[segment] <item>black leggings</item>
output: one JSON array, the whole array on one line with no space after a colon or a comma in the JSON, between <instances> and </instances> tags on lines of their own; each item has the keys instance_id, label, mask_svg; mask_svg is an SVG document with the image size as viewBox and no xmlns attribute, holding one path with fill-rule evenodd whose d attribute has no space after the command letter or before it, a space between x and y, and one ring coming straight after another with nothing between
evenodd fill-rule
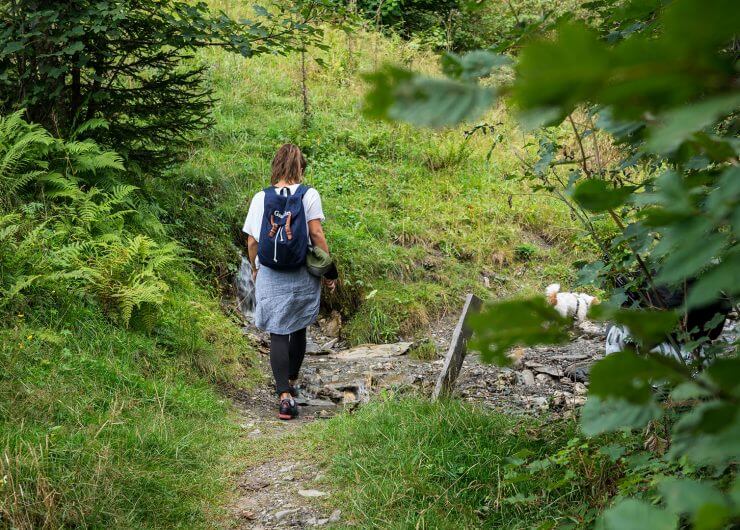
<instances>
[{"instance_id":1,"label":"black leggings","mask_svg":"<svg viewBox=\"0 0 740 530\"><path fill-rule=\"evenodd\" d=\"M276 392L280 394L289 392L289 380L293 380L297 379L306 351L306 327L289 335L271 334L270 351L270 362L276 384Z\"/></svg>"}]
</instances>

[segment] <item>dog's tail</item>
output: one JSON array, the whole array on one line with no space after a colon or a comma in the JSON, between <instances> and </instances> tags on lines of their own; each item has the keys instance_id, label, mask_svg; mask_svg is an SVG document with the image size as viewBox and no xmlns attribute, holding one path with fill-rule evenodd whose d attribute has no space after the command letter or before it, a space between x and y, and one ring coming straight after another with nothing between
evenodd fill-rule
<instances>
[{"instance_id":1,"label":"dog's tail","mask_svg":"<svg viewBox=\"0 0 740 530\"><path fill-rule=\"evenodd\" d=\"M560 284L555 283L550 285L546 288L545 293L549 303L554 306L557 304L557 295L560 290Z\"/></svg>"}]
</instances>

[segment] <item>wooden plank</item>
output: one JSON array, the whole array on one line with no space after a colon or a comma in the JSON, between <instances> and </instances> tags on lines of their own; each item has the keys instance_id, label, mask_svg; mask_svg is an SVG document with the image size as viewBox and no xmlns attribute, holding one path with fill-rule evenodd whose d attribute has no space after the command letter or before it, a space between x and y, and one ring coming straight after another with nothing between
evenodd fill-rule
<instances>
[{"instance_id":1,"label":"wooden plank","mask_svg":"<svg viewBox=\"0 0 740 530\"><path fill-rule=\"evenodd\" d=\"M476 296L472 294L468 294L459 320L454 330L449 349L446 355L444 366L435 386L432 396L432 400L437 400L439 397L449 395L454 387L455 382L459 374L465 357L467 353L467 344L472 334L472 330L467 325L467 321L470 314L479 312L483 302Z\"/></svg>"}]
</instances>

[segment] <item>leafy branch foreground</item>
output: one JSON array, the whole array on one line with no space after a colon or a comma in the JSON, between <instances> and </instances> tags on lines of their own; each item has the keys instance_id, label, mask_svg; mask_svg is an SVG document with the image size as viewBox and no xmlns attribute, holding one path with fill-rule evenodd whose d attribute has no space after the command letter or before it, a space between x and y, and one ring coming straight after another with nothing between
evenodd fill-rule
<instances>
[{"instance_id":1,"label":"leafy branch foreground","mask_svg":"<svg viewBox=\"0 0 740 530\"><path fill-rule=\"evenodd\" d=\"M740 11L728 0L677 0L666 6L659 2L589 2L594 17L557 23L549 36L527 42L515 59L482 49L462 56L447 53L441 63L447 78L433 78L390 66L368 76L372 85L365 111L373 116L439 127L478 117L502 95L517 106L525 124L541 126L541 160L525 170L538 189L551 192L569 204L602 255L601 260L586 267L583 275L612 294L595 317L626 326L636 340L636 350L613 354L593 366L589 396L581 417L582 430L590 434L664 425L671 435L652 447L664 448L666 477L657 481L657 497L620 499L599 518L600 528L673 528L687 522L697 528L721 528L740 521L740 484L735 473L740 454L740 361L735 343L730 353L712 345L707 338L738 300L740 286L737 237L740 232L740 175L738 171L737 112L740 102L737 86L737 29L740 25ZM505 365L511 345L562 342L564 322L541 301L531 299L493 303L476 322L477 344L485 359ZM556 161L553 138L561 137L564 119L573 132L572 151ZM663 341L686 353L683 363L650 351ZM513 82L491 83L483 81L514 60ZM604 161L598 139L607 139L620 156ZM699 310L711 316L697 328L691 316ZM585 115L588 129L575 125L575 114ZM591 154L584 147L587 134L596 139ZM677 303L665 293L676 293Z\"/></svg>"}]
</instances>

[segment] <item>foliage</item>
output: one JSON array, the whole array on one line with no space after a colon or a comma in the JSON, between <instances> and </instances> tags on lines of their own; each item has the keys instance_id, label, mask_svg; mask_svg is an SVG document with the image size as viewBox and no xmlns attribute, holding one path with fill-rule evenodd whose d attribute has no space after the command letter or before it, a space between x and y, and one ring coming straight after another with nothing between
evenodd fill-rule
<instances>
[{"instance_id":1,"label":"foliage","mask_svg":"<svg viewBox=\"0 0 740 530\"><path fill-rule=\"evenodd\" d=\"M583 412L583 428L592 433L641 427L671 411L666 421L672 425L670 459L684 458L722 480L705 480L682 489L670 480L664 489L699 497L695 507L676 510L668 501L660 508L635 499L623 500L604 513L600 524L607 528L629 528L636 521L652 521L655 527L675 528L681 514L699 528L720 528L739 516L725 494L734 475L731 465L738 460L736 437L740 426L737 387L718 374L737 373L737 344L728 358L717 359L697 377L693 375L718 349L695 341L689 318L677 318L674 309L685 315L691 310L718 311L721 304L737 304L738 211L737 133L736 39L738 12L728 0L678 0L665 7L659 2L629 2L625 7L594 1L598 15L584 22L570 21L558 24L551 38L535 40L523 46L516 62L514 82L497 88L519 107L525 123L558 126L565 118L573 133L572 152L558 161L546 131L540 144L541 160L526 169L538 186L563 198L603 253L603 260L589 267L584 276L601 279L614 297L598 317L627 323L642 353L628 351L608 357L593 367L589 402ZM369 114L404 119L422 125L448 123L444 116L476 118L482 111L468 102L493 90L461 75L442 81L404 70L369 78L374 85L367 100ZM544 329L556 322L549 319L530 319L532 331L518 334L531 300L521 302L520 317L497 322L495 333L483 318L478 328L482 348L490 348L500 362L507 347L552 338ZM691 368L648 350L662 340L679 341L695 352ZM607 132L625 155L603 160L599 155ZM677 409L666 396L673 388L689 400ZM509 308L505 302L491 305L489 315ZM590 155L584 146L588 135L596 139ZM681 294L677 304L665 296L674 290ZM563 178L559 165L575 166ZM635 308L626 310L617 309L626 299ZM489 55L486 64L498 64L490 51ZM601 222L611 226L606 232L600 229Z\"/></svg>"},{"instance_id":2,"label":"foliage","mask_svg":"<svg viewBox=\"0 0 740 530\"><path fill-rule=\"evenodd\" d=\"M122 158L89 140L54 138L40 126L25 123L20 112L0 118L0 317L0 527L25 528L100 527L131 528L211 528L227 492L227 455L241 450L233 444L239 438L222 400L205 383L209 381L240 387L255 383L254 361L238 327L224 316L214 294L199 287L178 245L163 238L160 221L139 215L143 200L137 188L124 184ZM156 241L144 231L161 235Z\"/></svg>"},{"instance_id":3,"label":"foliage","mask_svg":"<svg viewBox=\"0 0 740 530\"><path fill-rule=\"evenodd\" d=\"M134 170L151 171L171 162L186 147L191 135L209 126L212 92L206 84L206 67L192 60L195 49L206 46L219 46L248 57L264 53L284 53L297 45L296 34L310 41L319 30L295 15L293 7L284 12L271 12L257 5L258 19L237 21L222 14L212 14L205 2L157 1L99 1L77 0L70 2L43 3L27 0L14 0L0 5L0 112L5 113L24 107L28 121L40 124L66 138L93 120L104 120L108 126L84 130L84 136L92 138L122 154Z\"/></svg>"},{"instance_id":4,"label":"foliage","mask_svg":"<svg viewBox=\"0 0 740 530\"><path fill-rule=\"evenodd\" d=\"M484 48L496 43L500 46L514 46L526 36L546 29L548 21L575 10L581 2L575 0L558 2L550 0L508 0L504 2L484 2L473 0L446 0L442 1L414 0L347 0L348 5L355 5L359 15L364 18L377 29L393 30L406 39L410 39L430 48L458 52Z\"/></svg>"},{"instance_id":5,"label":"foliage","mask_svg":"<svg viewBox=\"0 0 740 530\"><path fill-rule=\"evenodd\" d=\"M0 153L4 159L3 185L8 192L6 207L11 210L0 218L0 239L3 243L0 289L4 296L0 304L4 306L17 301L31 288L62 288L94 295L110 315L127 325L135 311L147 312L151 323L155 308L162 304L168 288L165 278L169 268L182 262L178 248L174 243L159 244L143 234L131 234L125 221L131 212L134 187L115 183L123 167L117 153L103 150L91 141L65 141L53 138L40 127L22 122L19 112L0 120ZM25 197L26 202L14 208Z\"/></svg>"},{"instance_id":6,"label":"foliage","mask_svg":"<svg viewBox=\"0 0 740 530\"><path fill-rule=\"evenodd\" d=\"M0 332L0 490L0 526L19 529L85 527L112 528L212 528L229 490L230 455L243 451L238 442L239 434L221 397L188 370L177 366L184 352L159 346L157 339L114 325L95 307L61 293L51 300L40 296L22 313L5 314ZM210 318L218 319L218 307L214 314L209 307ZM192 296L193 292L178 292L180 296Z\"/></svg>"},{"instance_id":7,"label":"foliage","mask_svg":"<svg viewBox=\"0 0 740 530\"><path fill-rule=\"evenodd\" d=\"M219 101L214 111L216 125L204 144L165 179L148 181L144 191L155 198L172 233L201 262L196 264L206 278L227 283L239 262L239 248L243 249L241 230L251 196L264 187L275 150L286 140L300 145L308 157L307 182L321 192L329 244L340 265L341 286L335 295L324 297L324 310L338 310L344 319L343 335L350 343L398 341L399 336L417 337L430 322L460 304L459 292L530 293L547 278L575 278L571 262L583 257L573 238L575 227L565 208L543 195L533 195L519 183L504 178L518 163L515 156L501 151L488 158L488 139L476 136L466 140L463 128L431 133L395 124L367 120L357 111L364 89L362 82L345 71L349 47L344 32L327 29L323 69L309 63L308 78L314 116L307 130L301 126L301 103L297 93L300 68L299 54L282 57L267 56L246 60L218 49L203 50L198 59L213 65L212 79ZM403 41L378 36L377 50L373 34L360 32L352 49L355 65L361 71L372 67L375 53L383 57L413 57L416 63L432 67L432 56ZM520 143L511 119L502 115L497 133L505 135L506 146ZM524 241L542 242L529 262L515 260L515 248ZM229 14L242 16L237 9Z\"/></svg>"},{"instance_id":8,"label":"foliage","mask_svg":"<svg viewBox=\"0 0 740 530\"><path fill-rule=\"evenodd\" d=\"M553 528L559 525L592 523L599 507L603 506L622 475L622 464L606 456L599 443L578 439L574 422L556 422L546 426L532 418L480 409L458 401L433 402L415 397L400 398L389 395L364 406L355 414L335 417L326 423L313 426L308 436L308 451L327 464L331 482L339 497L336 502L346 507L349 522L369 527L403 528Z\"/></svg>"}]
</instances>

